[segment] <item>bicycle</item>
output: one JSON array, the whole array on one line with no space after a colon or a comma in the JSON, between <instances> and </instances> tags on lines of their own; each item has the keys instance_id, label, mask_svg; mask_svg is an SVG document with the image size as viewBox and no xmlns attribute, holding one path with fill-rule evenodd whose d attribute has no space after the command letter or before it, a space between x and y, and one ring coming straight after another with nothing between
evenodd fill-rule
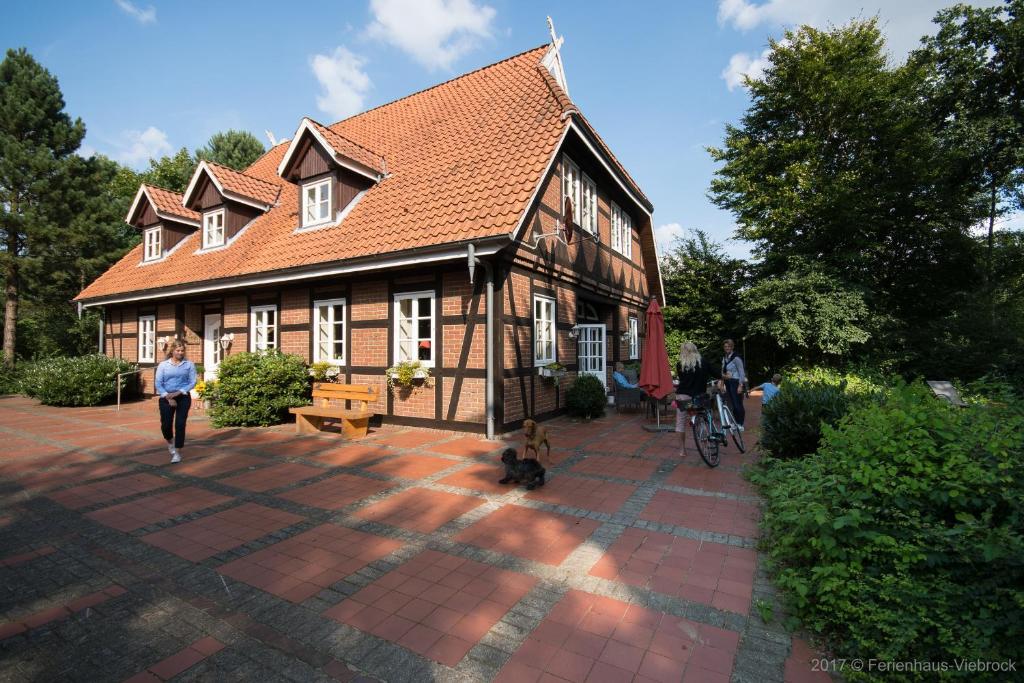
<instances>
[{"instance_id":1,"label":"bicycle","mask_svg":"<svg viewBox=\"0 0 1024 683\"><path fill-rule=\"evenodd\" d=\"M729 406L723 401L722 397L724 390L720 389L717 382L710 382L716 412L712 411L712 419L716 432L722 435L722 442L724 446L727 442L724 434L729 434L740 453L745 453L745 445L743 435L743 427L737 423Z\"/></svg>"},{"instance_id":2,"label":"bicycle","mask_svg":"<svg viewBox=\"0 0 1024 683\"><path fill-rule=\"evenodd\" d=\"M710 405L710 397L705 394L693 397L686 407L686 411L697 450L701 457L709 467L714 468L720 463L719 445L725 443L725 436L721 431L715 428L713 412ZM685 432L684 430L682 441L685 448Z\"/></svg>"}]
</instances>

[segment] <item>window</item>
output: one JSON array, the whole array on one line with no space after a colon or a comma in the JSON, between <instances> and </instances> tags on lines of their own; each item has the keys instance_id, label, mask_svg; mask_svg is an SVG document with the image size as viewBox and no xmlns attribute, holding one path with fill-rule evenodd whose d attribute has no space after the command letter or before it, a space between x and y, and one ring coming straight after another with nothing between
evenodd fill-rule
<instances>
[{"instance_id":1,"label":"window","mask_svg":"<svg viewBox=\"0 0 1024 683\"><path fill-rule=\"evenodd\" d=\"M277 308L274 304L264 306L255 306L251 308L251 319L250 350L254 352L277 348Z\"/></svg>"},{"instance_id":2,"label":"window","mask_svg":"<svg viewBox=\"0 0 1024 683\"><path fill-rule=\"evenodd\" d=\"M396 362L399 363L419 360L423 366L434 367L433 347L434 335L434 292L419 292L417 293L399 294L394 297L396 327L395 334Z\"/></svg>"},{"instance_id":3,"label":"window","mask_svg":"<svg viewBox=\"0 0 1024 683\"><path fill-rule=\"evenodd\" d=\"M155 348L156 344L155 335L155 315L146 315L139 317L138 329L139 339L138 360L143 363L151 363L155 362Z\"/></svg>"},{"instance_id":4,"label":"window","mask_svg":"<svg viewBox=\"0 0 1024 683\"><path fill-rule=\"evenodd\" d=\"M534 322L535 366L542 366L556 361L556 333L555 300L548 297L534 295Z\"/></svg>"},{"instance_id":5,"label":"window","mask_svg":"<svg viewBox=\"0 0 1024 683\"><path fill-rule=\"evenodd\" d=\"M631 259L632 236L631 219L618 205L613 202L611 204L611 234L612 248L616 251Z\"/></svg>"},{"instance_id":6,"label":"window","mask_svg":"<svg viewBox=\"0 0 1024 683\"><path fill-rule=\"evenodd\" d=\"M574 218L575 223L580 223L581 189L580 167L570 160L567 156L563 156L563 165L562 169L563 179L561 204L558 208L559 214L563 212L566 198L571 199Z\"/></svg>"},{"instance_id":7,"label":"window","mask_svg":"<svg viewBox=\"0 0 1024 683\"><path fill-rule=\"evenodd\" d=\"M639 359L638 331L638 319L635 317L629 317L628 320L629 344L629 359Z\"/></svg>"},{"instance_id":8,"label":"window","mask_svg":"<svg viewBox=\"0 0 1024 683\"><path fill-rule=\"evenodd\" d=\"M144 235L144 243L145 247L144 254L144 260L149 261L159 259L162 255L162 230L161 226L156 226L145 230Z\"/></svg>"},{"instance_id":9,"label":"window","mask_svg":"<svg viewBox=\"0 0 1024 683\"><path fill-rule=\"evenodd\" d=\"M314 301L314 361L324 361L338 365L345 365L345 299Z\"/></svg>"},{"instance_id":10,"label":"window","mask_svg":"<svg viewBox=\"0 0 1024 683\"><path fill-rule=\"evenodd\" d=\"M225 211L222 209L204 214L203 248L222 246L225 242L225 230L224 225Z\"/></svg>"},{"instance_id":11,"label":"window","mask_svg":"<svg viewBox=\"0 0 1024 683\"><path fill-rule=\"evenodd\" d=\"M582 174L581 193L581 203L579 211L579 221L581 228L593 234L597 234L598 226L597 219L598 205L596 184L586 174Z\"/></svg>"},{"instance_id":12,"label":"window","mask_svg":"<svg viewBox=\"0 0 1024 683\"><path fill-rule=\"evenodd\" d=\"M303 199L302 222L303 227L324 223L330 219L331 191L332 182L330 178L314 182L303 186L302 195Z\"/></svg>"}]
</instances>

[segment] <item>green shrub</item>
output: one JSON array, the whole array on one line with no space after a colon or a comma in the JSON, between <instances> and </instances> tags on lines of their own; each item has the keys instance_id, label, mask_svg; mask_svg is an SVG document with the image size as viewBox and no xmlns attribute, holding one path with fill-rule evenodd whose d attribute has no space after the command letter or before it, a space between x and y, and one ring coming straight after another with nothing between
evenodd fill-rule
<instances>
[{"instance_id":1,"label":"green shrub","mask_svg":"<svg viewBox=\"0 0 1024 683\"><path fill-rule=\"evenodd\" d=\"M13 368L9 368L4 365L0 364L0 395L17 393L21 391L20 384L20 365Z\"/></svg>"},{"instance_id":2,"label":"green shrub","mask_svg":"<svg viewBox=\"0 0 1024 683\"><path fill-rule=\"evenodd\" d=\"M806 459L773 461L754 476L767 499L763 522L771 570L791 609L806 627L826 637L837 657L900 661L952 662L956 659L995 661L1018 659L1024 630L1024 403L1013 401L957 408L935 399L925 386L895 383L881 402L855 405L836 428L825 426L820 450ZM851 680L869 676L845 672Z\"/></svg>"},{"instance_id":3,"label":"green shrub","mask_svg":"<svg viewBox=\"0 0 1024 683\"><path fill-rule=\"evenodd\" d=\"M21 391L47 405L58 406L95 406L115 399L117 392L117 374L137 370L136 365L120 359L110 358L100 353L83 356L51 358L23 364L19 370ZM121 379L122 390L136 381L132 375Z\"/></svg>"},{"instance_id":4,"label":"green shrub","mask_svg":"<svg viewBox=\"0 0 1024 683\"><path fill-rule=\"evenodd\" d=\"M579 373L566 393L566 402L568 410L572 415L588 419L602 416L608 401L604 383L592 375Z\"/></svg>"},{"instance_id":5,"label":"green shrub","mask_svg":"<svg viewBox=\"0 0 1024 683\"><path fill-rule=\"evenodd\" d=\"M776 458L795 458L805 456L817 450L824 425L836 425L852 406L874 401L880 396L880 382L860 374L840 374L828 369L815 368L808 370L791 370L786 373L780 393L766 405L762 414L760 447Z\"/></svg>"},{"instance_id":6,"label":"green shrub","mask_svg":"<svg viewBox=\"0 0 1024 683\"><path fill-rule=\"evenodd\" d=\"M209 395L212 405L210 412L211 423L216 427L233 426L266 426L283 422L288 414L288 408L310 404L309 374L304 361L298 356L286 354L273 350L268 352L252 353L245 352L229 356L219 365L218 380Z\"/></svg>"}]
</instances>

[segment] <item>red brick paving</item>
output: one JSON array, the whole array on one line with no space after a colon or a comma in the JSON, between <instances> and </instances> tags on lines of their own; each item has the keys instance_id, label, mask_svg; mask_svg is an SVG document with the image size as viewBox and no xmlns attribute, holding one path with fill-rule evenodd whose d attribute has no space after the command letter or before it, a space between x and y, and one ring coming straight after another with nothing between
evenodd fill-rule
<instances>
[{"instance_id":1,"label":"red brick paving","mask_svg":"<svg viewBox=\"0 0 1024 683\"><path fill-rule=\"evenodd\" d=\"M278 497L309 506L332 510L339 510L362 499L396 486L396 484L360 476L342 473L330 478L276 495Z\"/></svg>"},{"instance_id":2,"label":"red brick paving","mask_svg":"<svg viewBox=\"0 0 1024 683\"><path fill-rule=\"evenodd\" d=\"M532 577L428 549L378 579L338 605L325 611L324 616L401 645L419 654L449 666L455 666L510 608L532 589L537 580Z\"/></svg>"},{"instance_id":3,"label":"red brick paving","mask_svg":"<svg viewBox=\"0 0 1024 683\"><path fill-rule=\"evenodd\" d=\"M367 470L387 475L416 480L429 476L459 464L454 461L446 459L419 455L404 455L367 467Z\"/></svg>"},{"instance_id":4,"label":"red brick paving","mask_svg":"<svg viewBox=\"0 0 1024 683\"><path fill-rule=\"evenodd\" d=\"M272 461L258 457L233 453L206 458L192 459L187 452L183 454L183 462L173 465L175 472L192 476L205 478L218 476L230 472L262 466Z\"/></svg>"},{"instance_id":5,"label":"red brick paving","mask_svg":"<svg viewBox=\"0 0 1024 683\"><path fill-rule=\"evenodd\" d=\"M251 491L261 492L282 487L299 481L325 475L325 470L307 465L284 462L220 480L221 483Z\"/></svg>"},{"instance_id":6,"label":"red brick paving","mask_svg":"<svg viewBox=\"0 0 1024 683\"><path fill-rule=\"evenodd\" d=\"M303 459L333 466L361 467L381 458L395 453L387 448L372 445L354 444L336 448L304 457Z\"/></svg>"},{"instance_id":7,"label":"red brick paving","mask_svg":"<svg viewBox=\"0 0 1024 683\"><path fill-rule=\"evenodd\" d=\"M77 452L62 452L53 454L25 459L19 459L11 461L4 461L0 458L0 477L15 478L29 474L36 474L43 470L56 467L64 467L72 464L95 463L95 459L88 454Z\"/></svg>"},{"instance_id":8,"label":"red brick paving","mask_svg":"<svg viewBox=\"0 0 1024 683\"><path fill-rule=\"evenodd\" d=\"M631 480L645 481L651 477L658 468L659 462L640 458L611 456L592 456L586 458L571 468L571 472L606 476Z\"/></svg>"},{"instance_id":9,"label":"red brick paving","mask_svg":"<svg viewBox=\"0 0 1024 683\"><path fill-rule=\"evenodd\" d=\"M113 528L126 532L188 513L219 505L233 499L228 496L219 495L196 487L187 487L182 489L145 497L137 500L88 513L86 516Z\"/></svg>"},{"instance_id":10,"label":"red brick paving","mask_svg":"<svg viewBox=\"0 0 1024 683\"><path fill-rule=\"evenodd\" d=\"M0 461L4 461L36 457L42 455L49 455L62 452L64 449L52 445L40 443L36 441L20 437L5 434L4 439L4 452L0 457Z\"/></svg>"},{"instance_id":11,"label":"red brick paving","mask_svg":"<svg viewBox=\"0 0 1024 683\"><path fill-rule=\"evenodd\" d=\"M142 683L150 681L156 681L167 680L183 672L224 648L224 644L212 637L206 637L197 641L175 654L151 666L146 670L126 680L125 683Z\"/></svg>"},{"instance_id":12,"label":"red brick paving","mask_svg":"<svg viewBox=\"0 0 1024 683\"><path fill-rule=\"evenodd\" d=\"M698 464L681 464L667 477L665 484L707 491L725 493L742 496L755 496L756 494L751 484L745 480L740 472L719 467L713 469L706 467L702 462Z\"/></svg>"},{"instance_id":13,"label":"red brick paving","mask_svg":"<svg viewBox=\"0 0 1024 683\"><path fill-rule=\"evenodd\" d=\"M600 523L594 520L580 518L508 504L472 525L455 536L456 541L557 566L577 547L599 527Z\"/></svg>"},{"instance_id":14,"label":"red brick paving","mask_svg":"<svg viewBox=\"0 0 1024 683\"><path fill-rule=\"evenodd\" d=\"M18 480L18 484L28 489L43 489L62 485L82 482L132 471L129 467L110 462L89 462L54 470L38 472L24 476Z\"/></svg>"},{"instance_id":15,"label":"red brick paving","mask_svg":"<svg viewBox=\"0 0 1024 683\"><path fill-rule=\"evenodd\" d=\"M657 492L653 498L640 515L642 519L694 529L754 538L758 537L758 522L761 516L756 505L718 497L693 495L661 490Z\"/></svg>"},{"instance_id":16,"label":"red brick paving","mask_svg":"<svg viewBox=\"0 0 1024 683\"><path fill-rule=\"evenodd\" d=\"M77 612L102 603L114 597L118 597L127 591L115 583L105 589L83 596L68 603L37 612L15 621L0 624L0 641L10 637L55 621L62 620Z\"/></svg>"},{"instance_id":17,"label":"red brick paving","mask_svg":"<svg viewBox=\"0 0 1024 683\"><path fill-rule=\"evenodd\" d=\"M657 592L698 602L745 615L749 612L756 564L756 551L711 542L675 537L667 534L632 528L626 530L612 545L590 571L591 575L632 585L648 588Z\"/></svg>"},{"instance_id":18,"label":"red brick paving","mask_svg":"<svg viewBox=\"0 0 1024 683\"><path fill-rule=\"evenodd\" d=\"M810 647L807 642L795 636L792 640L792 650L784 665L784 683L829 683L833 679L819 667L816 671L812 664L813 660L820 660L822 656Z\"/></svg>"},{"instance_id":19,"label":"red brick paving","mask_svg":"<svg viewBox=\"0 0 1024 683\"><path fill-rule=\"evenodd\" d=\"M412 430L379 436L374 438L373 443L393 446L399 448L416 448L448 438L446 434L421 430Z\"/></svg>"},{"instance_id":20,"label":"red brick paving","mask_svg":"<svg viewBox=\"0 0 1024 683\"><path fill-rule=\"evenodd\" d=\"M393 495L382 501L357 511L353 514L360 518L424 533L430 533L450 521L483 504L484 500L479 498L419 488L413 488Z\"/></svg>"},{"instance_id":21,"label":"red brick paving","mask_svg":"<svg viewBox=\"0 0 1024 683\"><path fill-rule=\"evenodd\" d=\"M586 681L728 681L739 640L737 633L576 590L570 590L512 656L495 680L502 683L519 683L545 680Z\"/></svg>"},{"instance_id":22,"label":"red brick paving","mask_svg":"<svg viewBox=\"0 0 1024 683\"><path fill-rule=\"evenodd\" d=\"M526 494L527 498L556 505L564 505L598 512L615 513L635 491L637 487L594 479L564 475Z\"/></svg>"},{"instance_id":23,"label":"red brick paving","mask_svg":"<svg viewBox=\"0 0 1024 683\"><path fill-rule=\"evenodd\" d=\"M19 565L37 558L45 556L54 553L57 549L52 546L47 546L16 555L0 559L0 567L11 567Z\"/></svg>"},{"instance_id":24,"label":"red brick paving","mask_svg":"<svg viewBox=\"0 0 1024 683\"><path fill-rule=\"evenodd\" d=\"M191 561L199 561L297 523L305 519L297 515L252 503L247 503L238 507L216 513L204 518L142 536L143 541Z\"/></svg>"},{"instance_id":25,"label":"red brick paving","mask_svg":"<svg viewBox=\"0 0 1024 683\"><path fill-rule=\"evenodd\" d=\"M324 524L219 567L218 572L249 584L295 603L299 603L365 566L401 547L401 542L364 533L332 524Z\"/></svg>"},{"instance_id":26,"label":"red brick paving","mask_svg":"<svg viewBox=\"0 0 1024 683\"><path fill-rule=\"evenodd\" d=\"M161 488L175 484L172 480L151 474L139 473L50 493L48 497L67 508L78 509L120 498Z\"/></svg>"},{"instance_id":27,"label":"red brick paving","mask_svg":"<svg viewBox=\"0 0 1024 683\"><path fill-rule=\"evenodd\" d=\"M500 448L503 448L503 444L495 441L490 441L473 437L465 437L427 446L427 450L434 452L467 457L473 457L490 453Z\"/></svg>"},{"instance_id":28,"label":"red brick paving","mask_svg":"<svg viewBox=\"0 0 1024 683\"><path fill-rule=\"evenodd\" d=\"M469 489L485 493L498 494L507 493L514 485L497 483L504 475L504 467L500 464L479 463L468 467L441 479L436 483Z\"/></svg>"}]
</instances>

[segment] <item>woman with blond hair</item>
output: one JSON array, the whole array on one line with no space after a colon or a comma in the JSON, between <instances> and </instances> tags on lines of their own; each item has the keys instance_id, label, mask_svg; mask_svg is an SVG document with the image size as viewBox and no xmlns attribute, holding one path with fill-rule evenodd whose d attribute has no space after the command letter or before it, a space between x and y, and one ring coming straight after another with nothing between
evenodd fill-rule
<instances>
[{"instance_id":1,"label":"woman with blond hair","mask_svg":"<svg viewBox=\"0 0 1024 683\"><path fill-rule=\"evenodd\" d=\"M185 343L180 339L175 339L169 344L166 359L157 366L155 378L155 387L159 397L159 406L162 434L167 443L172 465L181 461L180 449L184 447L186 422L191 402L190 391L195 387L197 379L196 369L193 363L185 358L186 348Z\"/></svg>"},{"instance_id":2,"label":"woman with blond hair","mask_svg":"<svg viewBox=\"0 0 1024 683\"><path fill-rule=\"evenodd\" d=\"M708 382L717 376L712 367L700 354L695 344L691 342L683 342L680 348L679 360L677 364L676 412L676 432L680 433L683 439L687 404L696 397L706 394Z\"/></svg>"}]
</instances>

